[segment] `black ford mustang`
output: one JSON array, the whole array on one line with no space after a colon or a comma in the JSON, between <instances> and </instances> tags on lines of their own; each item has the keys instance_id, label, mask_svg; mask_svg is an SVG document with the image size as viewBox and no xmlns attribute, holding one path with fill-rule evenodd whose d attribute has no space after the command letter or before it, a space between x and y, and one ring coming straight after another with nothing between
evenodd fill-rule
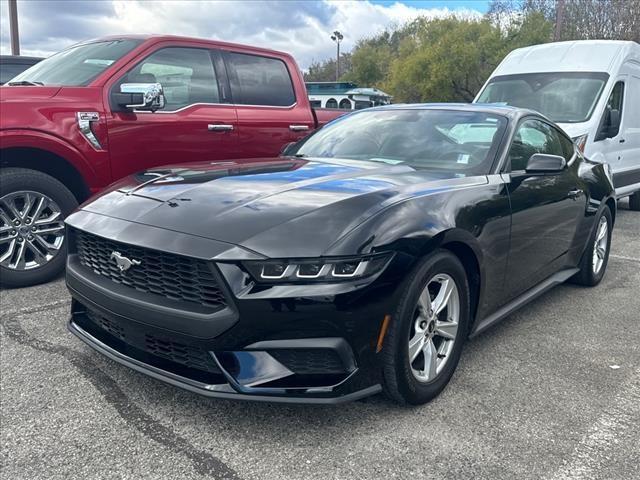
<instances>
[{"instance_id":1,"label":"black ford mustang","mask_svg":"<svg viewBox=\"0 0 640 480\"><path fill-rule=\"evenodd\" d=\"M332 403L356 399L382 391L397 401L415 404L429 401L447 385L458 363L464 342L549 288L568 279L590 286L598 284L605 273L616 206L608 167L586 160L563 132L537 113L508 107L472 105L400 105L360 111L335 121L301 142L288 147L280 158L244 163L202 163L147 171L123 180L67 218L70 241L66 281L73 297L70 330L93 348L115 360L164 381L210 396L287 402Z\"/></svg>"}]
</instances>

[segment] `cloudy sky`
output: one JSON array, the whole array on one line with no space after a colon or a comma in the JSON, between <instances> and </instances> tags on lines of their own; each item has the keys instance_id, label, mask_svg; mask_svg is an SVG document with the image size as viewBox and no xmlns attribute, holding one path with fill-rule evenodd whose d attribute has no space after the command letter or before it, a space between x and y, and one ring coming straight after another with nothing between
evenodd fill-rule
<instances>
[{"instance_id":1,"label":"cloudy sky","mask_svg":"<svg viewBox=\"0 0 640 480\"><path fill-rule=\"evenodd\" d=\"M433 17L446 15L452 12L467 16L478 16L487 11L489 0L471 0L381 1L373 0L351 1L332 0L310 1L217 1L191 0L175 1L153 0L18 0L19 28L22 54L46 56L79 41L109 34L132 33L166 33L224 40L267 47L291 52L304 70L312 60L320 60L334 55L335 46L328 36L336 28L344 34L343 48L348 51L358 39L378 32L390 25L401 24L420 15ZM0 54L10 54L10 38L7 0L0 0Z\"/></svg>"}]
</instances>

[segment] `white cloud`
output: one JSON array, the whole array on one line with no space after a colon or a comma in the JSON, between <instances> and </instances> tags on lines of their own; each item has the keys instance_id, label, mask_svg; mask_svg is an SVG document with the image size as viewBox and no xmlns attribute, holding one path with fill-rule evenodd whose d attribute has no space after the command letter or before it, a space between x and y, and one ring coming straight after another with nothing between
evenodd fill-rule
<instances>
[{"instance_id":1,"label":"white cloud","mask_svg":"<svg viewBox=\"0 0 640 480\"><path fill-rule=\"evenodd\" d=\"M372 4L368 1L349 1L325 0L316 2L272 1L218 1L214 2L198 1L115 0L96 2L39 2L31 0L18 2L22 51L26 55L48 55L79 41L104 35L127 33L161 33L210 38L271 48L290 52L295 56L302 68L306 68L313 59L324 59L334 55L335 45L329 38L331 31L338 29L344 34L343 51L349 51L360 38L372 35L391 25L400 25L419 16L439 17L453 13L447 8L419 8L399 2L389 5ZM0 51L4 54L10 53L7 0L0 0ZM455 14L476 18L482 15L473 10L455 10Z\"/></svg>"}]
</instances>

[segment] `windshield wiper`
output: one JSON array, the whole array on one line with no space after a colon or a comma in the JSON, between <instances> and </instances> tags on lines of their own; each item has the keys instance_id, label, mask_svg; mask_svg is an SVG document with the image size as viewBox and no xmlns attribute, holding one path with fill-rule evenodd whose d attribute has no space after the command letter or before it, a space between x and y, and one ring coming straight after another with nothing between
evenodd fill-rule
<instances>
[{"instance_id":1,"label":"windshield wiper","mask_svg":"<svg viewBox=\"0 0 640 480\"><path fill-rule=\"evenodd\" d=\"M29 81L23 80L24 81L9 82L8 85L13 86L44 86L44 83L42 82Z\"/></svg>"}]
</instances>

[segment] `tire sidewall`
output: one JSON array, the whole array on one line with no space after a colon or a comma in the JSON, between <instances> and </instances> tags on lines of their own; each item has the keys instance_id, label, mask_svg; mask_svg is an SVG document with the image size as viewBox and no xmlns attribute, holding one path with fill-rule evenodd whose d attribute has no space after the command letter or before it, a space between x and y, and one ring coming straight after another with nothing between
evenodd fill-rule
<instances>
[{"instance_id":1,"label":"tire sidewall","mask_svg":"<svg viewBox=\"0 0 640 480\"><path fill-rule=\"evenodd\" d=\"M612 230L613 232L612 223L612 216L609 207L605 206L595 222L595 226L589 245L587 263L590 275L590 284L595 286L600 283L606 272L611 248ZM602 217L605 217L607 222L607 246L604 261L598 273L593 272L593 253L596 246L596 240L600 221Z\"/></svg>"},{"instance_id":2,"label":"tire sidewall","mask_svg":"<svg viewBox=\"0 0 640 480\"><path fill-rule=\"evenodd\" d=\"M439 394L449 382L457 366L468 331L469 319L469 288L464 268L458 259L451 252L439 251L427 257L417 266L406 287L395 314L394 329L393 361L398 391L406 402L412 404L421 404L430 400ZM432 382L420 382L415 378L408 360L408 342L414 320L413 315L420 294L431 279L438 273L445 273L452 277L457 287L460 298L460 317L457 337L451 355L443 369Z\"/></svg>"},{"instance_id":3,"label":"tire sidewall","mask_svg":"<svg viewBox=\"0 0 640 480\"><path fill-rule=\"evenodd\" d=\"M38 171L19 168L2 168L0 172L0 198L10 193L23 190L39 192L49 197L58 205L64 218L74 211L78 204L76 199L73 195L61 182L50 176ZM4 287L20 287L45 282L57 276L64 268L66 256L67 242L65 238L61 247L53 259L43 266L28 270L20 271L13 270L0 266L0 285Z\"/></svg>"}]
</instances>

